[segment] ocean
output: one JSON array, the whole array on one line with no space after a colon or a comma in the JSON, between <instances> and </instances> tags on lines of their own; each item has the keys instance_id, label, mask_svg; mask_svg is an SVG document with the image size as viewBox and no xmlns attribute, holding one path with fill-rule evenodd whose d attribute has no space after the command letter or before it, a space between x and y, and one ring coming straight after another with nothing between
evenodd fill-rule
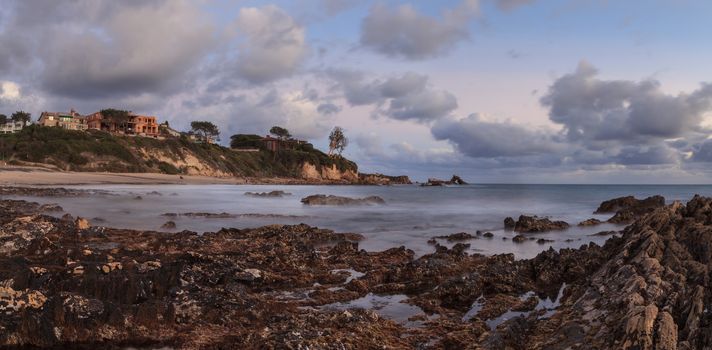
<instances>
[{"instance_id":1,"label":"ocean","mask_svg":"<svg viewBox=\"0 0 712 350\"><path fill-rule=\"evenodd\" d=\"M485 184L447 187L422 187L415 185L383 186L290 186L268 185L114 185L64 186L75 188L109 190L115 195L61 198L22 198L44 203L56 203L62 206L67 214L88 218L92 224L111 227L162 231L161 225L171 219L178 225L174 231L187 230L201 232L216 231L223 227L247 228L273 224L294 224L303 223L340 232L361 233L365 238L358 246L369 251L377 251L402 246L413 250L419 256L434 251L434 246L427 243L432 237L461 232L491 231L495 237L469 240L471 253L491 254L512 253L518 258L530 258L549 248L579 247L590 242L601 244L609 237L593 235L598 232L623 229L620 225L606 224L590 227L577 227L576 223L589 218L608 219L612 214L598 215L592 214L602 201L621 196L632 195L641 198L658 194L664 196L669 203L675 200L687 201L695 194L712 195L711 185L524 185ZM503 218L510 216L516 218L521 214L544 216L569 222L572 227L567 230L527 235L554 241L540 244L533 240L517 243L511 241L514 234L503 229ZM328 194L352 197L381 196L387 205L346 207L304 206L299 199L312 194ZM189 217L167 217L162 214L187 212L228 213L236 216L221 218ZM245 195L246 192L263 192L281 190L292 194L281 198L257 198ZM447 246L453 244L441 239L440 243ZM59 217L65 213L54 213Z\"/></svg>"}]
</instances>

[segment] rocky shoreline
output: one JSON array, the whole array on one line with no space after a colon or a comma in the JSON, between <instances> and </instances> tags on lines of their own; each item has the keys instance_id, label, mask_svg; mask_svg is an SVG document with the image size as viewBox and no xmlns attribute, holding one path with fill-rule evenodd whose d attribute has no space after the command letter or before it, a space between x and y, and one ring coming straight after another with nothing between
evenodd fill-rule
<instances>
[{"instance_id":1,"label":"rocky shoreline","mask_svg":"<svg viewBox=\"0 0 712 350\"><path fill-rule=\"evenodd\" d=\"M547 250L532 259L516 260L512 254L488 256L467 253L468 240L478 237L464 232L442 237L454 243L450 249L433 241L435 252L419 257L402 246L375 253L359 250L359 234L338 233L305 225L274 225L251 229L228 229L200 234L188 231L173 233L126 230L94 226L80 218L47 216L40 204L27 201L0 199L0 348L151 348L166 347L184 349L247 348L334 349L437 349L460 348L487 349L700 349L712 347L712 284L712 198L695 197L687 204L659 205L659 199L642 202L624 201L607 207L633 221L622 233L607 240L604 246L586 244L577 249ZM347 306L382 305L367 311ZM38 189L35 195L45 190L60 195L57 189ZM4 195L20 190L0 189ZM68 195L92 195L80 192Z\"/></svg>"}]
</instances>

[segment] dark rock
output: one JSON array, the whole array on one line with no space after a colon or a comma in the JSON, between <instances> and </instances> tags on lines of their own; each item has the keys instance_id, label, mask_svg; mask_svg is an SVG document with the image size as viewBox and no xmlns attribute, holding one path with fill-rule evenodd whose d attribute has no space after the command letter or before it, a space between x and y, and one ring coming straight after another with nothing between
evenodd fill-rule
<instances>
[{"instance_id":1,"label":"dark rock","mask_svg":"<svg viewBox=\"0 0 712 350\"><path fill-rule=\"evenodd\" d=\"M512 241L516 243L521 243L527 240L527 238L525 236L521 235L516 235L516 236L512 238Z\"/></svg>"},{"instance_id":2,"label":"dark rock","mask_svg":"<svg viewBox=\"0 0 712 350\"><path fill-rule=\"evenodd\" d=\"M45 204L40 207L40 210L46 212L61 212L65 210L60 206L57 204L51 203L53 204Z\"/></svg>"},{"instance_id":3,"label":"dark rock","mask_svg":"<svg viewBox=\"0 0 712 350\"><path fill-rule=\"evenodd\" d=\"M468 183L463 180L458 176L454 174L450 181L447 181L435 178L429 178L426 183L421 184L421 186L435 186L456 185L467 185Z\"/></svg>"},{"instance_id":4,"label":"dark rock","mask_svg":"<svg viewBox=\"0 0 712 350\"><path fill-rule=\"evenodd\" d=\"M177 228L176 223L173 221L167 221L161 227L161 228L166 229L172 230Z\"/></svg>"},{"instance_id":5,"label":"dark rock","mask_svg":"<svg viewBox=\"0 0 712 350\"><path fill-rule=\"evenodd\" d=\"M306 205L328 205L343 206L366 205L380 205L385 204L385 201L381 198L377 196L371 196L363 198L353 198L343 197L331 195L312 195L302 199L301 202Z\"/></svg>"},{"instance_id":6,"label":"dark rock","mask_svg":"<svg viewBox=\"0 0 712 350\"><path fill-rule=\"evenodd\" d=\"M508 217L504 219L504 228L507 230L512 230L515 228L516 224L516 223L514 219L510 217Z\"/></svg>"},{"instance_id":7,"label":"dark rock","mask_svg":"<svg viewBox=\"0 0 712 350\"><path fill-rule=\"evenodd\" d=\"M276 191L264 192L246 192L245 194L246 196L257 197L263 197L261 198L269 197L273 198L278 197L282 197L291 195L293 194L284 191L278 190L274 190Z\"/></svg>"},{"instance_id":8,"label":"dark rock","mask_svg":"<svg viewBox=\"0 0 712 350\"><path fill-rule=\"evenodd\" d=\"M615 212L615 215L608 220L608 222L619 224L628 223L632 221L636 218L651 212L657 209L665 206L665 198L661 196L653 196L640 200L637 199L632 196L628 196L626 197L621 197L602 202L601 204L595 213L608 213Z\"/></svg>"},{"instance_id":9,"label":"dark rock","mask_svg":"<svg viewBox=\"0 0 712 350\"><path fill-rule=\"evenodd\" d=\"M540 244L544 244L554 242L554 240L547 239L541 238L537 240L537 243Z\"/></svg>"},{"instance_id":10,"label":"dark rock","mask_svg":"<svg viewBox=\"0 0 712 350\"><path fill-rule=\"evenodd\" d=\"M451 242L454 241L468 240L477 238L469 233L463 232L458 232L460 233L456 233L448 235L442 236L437 236L433 238L435 238L448 239L446 240Z\"/></svg>"},{"instance_id":11,"label":"dark rock","mask_svg":"<svg viewBox=\"0 0 712 350\"><path fill-rule=\"evenodd\" d=\"M598 225L602 223L600 220L594 218L590 218L579 223L578 226L593 226Z\"/></svg>"},{"instance_id":12,"label":"dark rock","mask_svg":"<svg viewBox=\"0 0 712 350\"><path fill-rule=\"evenodd\" d=\"M561 230L569 228L569 224L563 221L552 221L547 218L540 218L536 216L531 216L521 215L517 221L514 226L514 231L519 232L542 232L554 230Z\"/></svg>"},{"instance_id":13,"label":"dark rock","mask_svg":"<svg viewBox=\"0 0 712 350\"><path fill-rule=\"evenodd\" d=\"M487 238L492 238L494 235L490 232L486 232L482 235Z\"/></svg>"}]
</instances>

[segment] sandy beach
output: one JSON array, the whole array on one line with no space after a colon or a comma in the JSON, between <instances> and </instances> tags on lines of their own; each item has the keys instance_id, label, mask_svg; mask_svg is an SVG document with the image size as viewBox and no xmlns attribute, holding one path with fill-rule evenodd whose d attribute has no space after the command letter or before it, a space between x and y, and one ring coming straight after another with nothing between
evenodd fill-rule
<instances>
[{"instance_id":1,"label":"sandy beach","mask_svg":"<svg viewBox=\"0 0 712 350\"><path fill-rule=\"evenodd\" d=\"M242 184L247 183L248 179L234 178L220 178L204 176L178 175L172 175L153 173L108 173L68 172L39 167L19 166L2 166L0 170L0 185L22 185L26 186L45 185L71 185L94 184Z\"/></svg>"},{"instance_id":2,"label":"sandy beach","mask_svg":"<svg viewBox=\"0 0 712 350\"><path fill-rule=\"evenodd\" d=\"M348 183L335 181L272 177L247 177L243 178L235 177L229 177L225 178L193 175L172 175L156 173L119 173L97 172L81 172L61 171L50 167L18 166L0 165L0 185L23 186L32 186L85 185L108 184L199 184L233 184L237 185L252 184L297 185L319 185L336 184L343 185Z\"/></svg>"}]
</instances>

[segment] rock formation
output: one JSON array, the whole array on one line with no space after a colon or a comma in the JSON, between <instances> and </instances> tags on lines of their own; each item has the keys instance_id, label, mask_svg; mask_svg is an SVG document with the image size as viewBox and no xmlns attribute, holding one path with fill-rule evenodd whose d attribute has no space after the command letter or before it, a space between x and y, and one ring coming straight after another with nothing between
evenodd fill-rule
<instances>
[{"instance_id":1,"label":"rock formation","mask_svg":"<svg viewBox=\"0 0 712 350\"><path fill-rule=\"evenodd\" d=\"M385 204L385 201L381 198L377 196L372 196L361 198L353 198L330 195L323 195L312 195L301 199L301 202L306 205L324 205L343 206L366 205L380 205Z\"/></svg>"},{"instance_id":2,"label":"rock formation","mask_svg":"<svg viewBox=\"0 0 712 350\"><path fill-rule=\"evenodd\" d=\"M637 199L632 196L621 197L602 202L598 209L594 212L595 214L608 213L615 213L615 215L608 220L608 222L621 224L630 222L641 215L648 213L658 208L665 206L665 198L661 196L657 195L640 200Z\"/></svg>"},{"instance_id":3,"label":"rock formation","mask_svg":"<svg viewBox=\"0 0 712 350\"><path fill-rule=\"evenodd\" d=\"M542 218L535 216L520 215L520 216L516 222L510 217L504 218L504 223L505 229L526 233L537 232L542 232L554 230L561 230L569 228L569 224L563 221L553 221L547 218Z\"/></svg>"},{"instance_id":4,"label":"rock formation","mask_svg":"<svg viewBox=\"0 0 712 350\"><path fill-rule=\"evenodd\" d=\"M435 186L456 185L467 185L468 183L463 180L458 176L457 175L453 175L451 179L448 181L442 180L435 178L429 178L427 182L420 185L423 186Z\"/></svg>"},{"instance_id":5,"label":"rock formation","mask_svg":"<svg viewBox=\"0 0 712 350\"><path fill-rule=\"evenodd\" d=\"M191 232L168 233L127 230L93 226L79 230L70 214L65 220L44 215L37 203L0 199L0 348L159 348L194 349L233 348L440 349L455 348L500 349L712 349L712 283L712 198L695 197L686 205L676 203L644 214L602 246L587 244L577 249L546 250L532 259L518 260L511 254L488 256L468 254L469 244L455 243L450 249L435 242L432 253L416 258L414 252L400 246L376 253L358 250L359 235L341 234L304 225L274 225L252 229L226 229L201 235ZM403 297L398 309L413 313L400 322L377 309L339 308L340 303L376 295Z\"/></svg>"}]
</instances>

